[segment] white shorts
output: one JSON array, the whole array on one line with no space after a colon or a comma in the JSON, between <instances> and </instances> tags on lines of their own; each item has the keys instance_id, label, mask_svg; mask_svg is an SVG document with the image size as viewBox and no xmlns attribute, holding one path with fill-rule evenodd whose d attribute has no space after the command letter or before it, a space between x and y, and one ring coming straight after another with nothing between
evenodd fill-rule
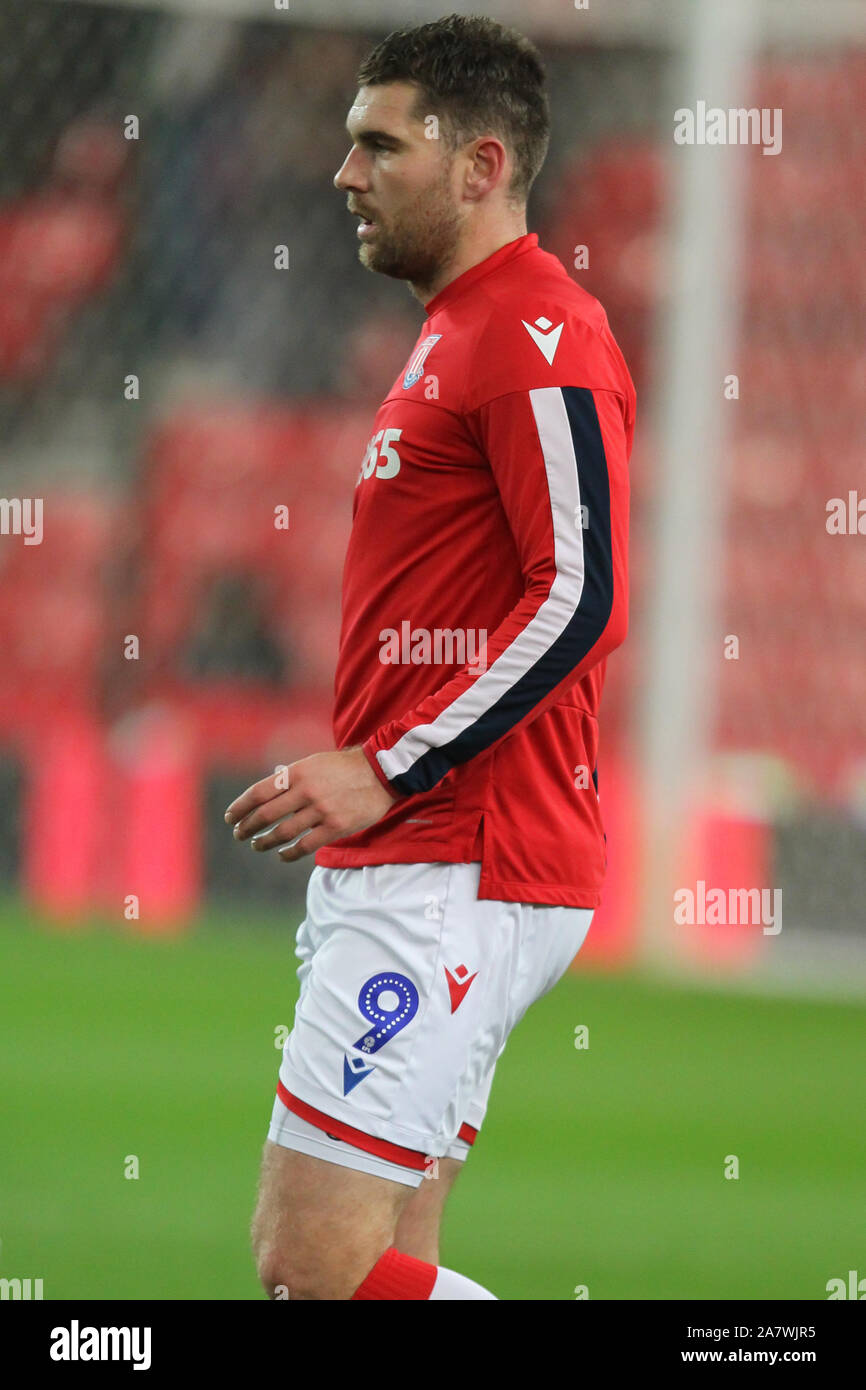
<instances>
[{"instance_id":1,"label":"white shorts","mask_svg":"<svg viewBox=\"0 0 866 1390\"><path fill-rule=\"evenodd\" d=\"M465 1158L484 1119L496 1064L510 1033L529 1007L559 980L585 941L593 910L477 899L480 863L415 863L342 868L315 867L308 883L307 914L297 933L300 991L292 1030L285 1044L268 1138L277 1144L413 1186L434 1173L438 1157Z\"/></svg>"}]
</instances>

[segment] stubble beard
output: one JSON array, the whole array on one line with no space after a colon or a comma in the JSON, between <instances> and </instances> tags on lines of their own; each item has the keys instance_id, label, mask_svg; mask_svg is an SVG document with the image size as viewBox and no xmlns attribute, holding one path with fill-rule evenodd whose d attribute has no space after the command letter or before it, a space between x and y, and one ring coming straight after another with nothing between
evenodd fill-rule
<instances>
[{"instance_id":1,"label":"stubble beard","mask_svg":"<svg viewBox=\"0 0 866 1390\"><path fill-rule=\"evenodd\" d=\"M427 290L434 285L455 257L460 231L460 218L452 197L447 165L442 177L399 213L390 218L387 229L379 222L374 241L360 245L359 256L362 264L371 271L409 282L416 293Z\"/></svg>"}]
</instances>

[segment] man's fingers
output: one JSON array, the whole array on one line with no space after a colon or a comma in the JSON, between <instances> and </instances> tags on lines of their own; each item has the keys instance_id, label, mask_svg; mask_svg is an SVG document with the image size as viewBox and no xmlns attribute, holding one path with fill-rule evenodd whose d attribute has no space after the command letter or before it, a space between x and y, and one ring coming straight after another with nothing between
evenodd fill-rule
<instances>
[{"instance_id":1,"label":"man's fingers","mask_svg":"<svg viewBox=\"0 0 866 1390\"><path fill-rule=\"evenodd\" d=\"M313 853L339 837L336 833L323 825L319 825L318 828L313 829L300 840L295 846L277 851L278 857L285 862L291 862Z\"/></svg>"},{"instance_id":2,"label":"man's fingers","mask_svg":"<svg viewBox=\"0 0 866 1390\"><path fill-rule=\"evenodd\" d=\"M278 845L284 845L306 831L321 823L321 815L313 808L309 806L292 815L265 833L255 836L251 843L253 849L264 852Z\"/></svg>"},{"instance_id":3,"label":"man's fingers","mask_svg":"<svg viewBox=\"0 0 866 1390\"><path fill-rule=\"evenodd\" d=\"M280 794L258 805L237 821L233 833L236 839L245 840L286 817L298 812L307 802L306 795L297 788Z\"/></svg>"},{"instance_id":4,"label":"man's fingers","mask_svg":"<svg viewBox=\"0 0 866 1390\"><path fill-rule=\"evenodd\" d=\"M382 787L360 747L313 755L277 769L274 774L255 783L231 804L225 813L226 821L234 827L234 837L241 841L254 837L256 849L264 851L274 849L287 861L302 858L344 836L352 835L381 819L396 799Z\"/></svg>"},{"instance_id":5,"label":"man's fingers","mask_svg":"<svg viewBox=\"0 0 866 1390\"><path fill-rule=\"evenodd\" d=\"M252 785L240 796L233 801L225 812L225 821L231 825L236 824L258 807L282 794L286 794L289 789L289 781L290 773L288 768L283 768Z\"/></svg>"}]
</instances>

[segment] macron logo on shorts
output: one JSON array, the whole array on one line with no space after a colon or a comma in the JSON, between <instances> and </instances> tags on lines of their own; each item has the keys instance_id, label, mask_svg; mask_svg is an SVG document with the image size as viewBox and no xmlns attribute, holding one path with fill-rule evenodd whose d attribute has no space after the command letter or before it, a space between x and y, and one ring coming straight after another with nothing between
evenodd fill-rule
<instances>
[{"instance_id":1,"label":"macron logo on shorts","mask_svg":"<svg viewBox=\"0 0 866 1390\"><path fill-rule=\"evenodd\" d=\"M464 963L456 968L454 975L444 966L451 1003L451 1011L452 1015L456 1012L466 995L472 983L477 976L477 971L467 979L468 970Z\"/></svg>"}]
</instances>

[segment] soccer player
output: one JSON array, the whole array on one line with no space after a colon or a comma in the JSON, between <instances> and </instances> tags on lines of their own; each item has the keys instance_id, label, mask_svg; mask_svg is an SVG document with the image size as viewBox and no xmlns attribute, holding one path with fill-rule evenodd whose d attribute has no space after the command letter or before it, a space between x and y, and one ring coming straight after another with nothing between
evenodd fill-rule
<instances>
[{"instance_id":1,"label":"soccer player","mask_svg":"<svg viewBox=\"0 0 866 1390\"><path fill-rule=\"evenodd\" d=\"M236 837L288 860L316 854L298 943L300 995L280 1070L253 1228L259 1274L270 1297L308 1300L485 1299L496 1295L438 1262L441 1211L484 1118L496 1062L524 1011L560 979L585 939L601 890L606 860L597 781L598 712L607 656L626 636L628 474L635 408L633 385L602 308L526 230L526 197L547 153L549 114L542 63L533 44L489 19L452 16L388 36L363 61L347 124L352 146L334 181L358 219L359 260L370 270L404 280L427 311L418 341L379 409L359 471L345 571L334 711L335 750L306 757L251 786L225 813Z\"/></svg>"}]
</instances>

